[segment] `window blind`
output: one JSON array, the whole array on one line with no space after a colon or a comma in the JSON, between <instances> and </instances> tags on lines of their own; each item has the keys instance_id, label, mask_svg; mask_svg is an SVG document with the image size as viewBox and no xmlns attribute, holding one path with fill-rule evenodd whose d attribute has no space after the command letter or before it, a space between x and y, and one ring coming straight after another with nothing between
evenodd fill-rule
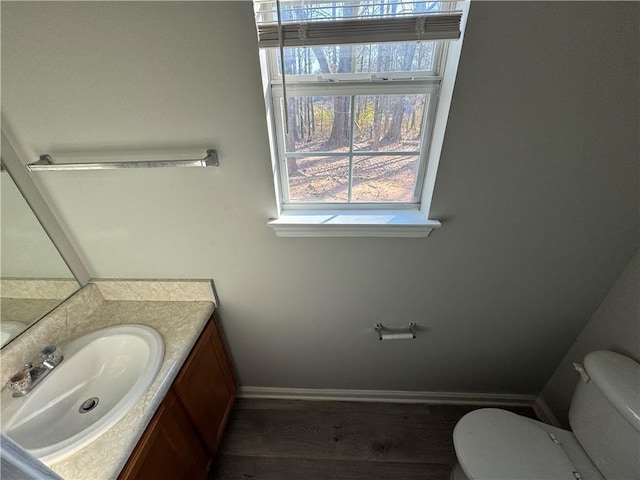
<instances>
[{"instance_id":1,"label":"window blind","mask_svg":"<svg viewBox=\"0 0 640 480\"><path fill-rule=\"evenodd\" d=\"M443 2L403 1L386 3L378 0L374 3L366 0L358 2L327 3L289 2L281 1L279 7L274 0L255 0L255 6L259 48L281 47L296 47L347 44L360 44L390 42L402 42L428 40L448 40L460 38L461 12L443 9Z\"/></svg>"}]
</instances>

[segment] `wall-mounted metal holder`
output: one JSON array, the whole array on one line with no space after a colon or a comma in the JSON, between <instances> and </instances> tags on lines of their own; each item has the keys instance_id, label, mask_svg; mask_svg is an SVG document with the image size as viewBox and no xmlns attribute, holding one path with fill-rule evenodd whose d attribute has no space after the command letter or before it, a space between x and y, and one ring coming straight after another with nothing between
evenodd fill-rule
<instances>
[{"instance_id":1,"label":"wall-mounted metal holder","mask_svg":"<svg viewBox=\"0 0 640 480\"><path fill-rule=\"evenodd\" d=\"M415 334L416 327L416 323L412 322L406 327L391 327L384 325L380 323L376 323L375 329L378 334L379 340L394 339L416 339L416 332Z\"/></svg>"},{"instance_id":2,"label":"wall-mounted metal holder","mask_svg":"<svg viewBox=\"0 0 640 480\"><path fill-rule=\"evenodd\" d=\"M39 160L26 166L30 172L41 171L84 170L126 169L127 168L151 168L174 167L202 167L219 166L219 161L217 151L213 149L208 149L204 158L192 160L172 160L150 161L99 162L93 163L63 163L59 164L53 163L52 155L46 154L40 155Z\"/></svg>"}]
</instances>

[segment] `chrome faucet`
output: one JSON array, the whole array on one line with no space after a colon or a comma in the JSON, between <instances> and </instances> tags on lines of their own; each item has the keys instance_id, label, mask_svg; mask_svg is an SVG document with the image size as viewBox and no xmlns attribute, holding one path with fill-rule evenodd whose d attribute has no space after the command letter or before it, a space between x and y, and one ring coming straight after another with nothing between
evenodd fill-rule
<instances>
[{"instance_id":1,"label":"chrome faucet","mask_svg":"<svg viewBox=\"0 0 640 480\"><path fill-rule=\"evenodd\" d=\"M39 354L41 359L39 363L34 364L26 362L24 370L18 372L11 377L6 385L13 391L13 397L19 397L27 394L39 383L57 366L62 362L63 358L62 351L56 345L49 345L42 349Z\"/></svg>"}]
</instances>

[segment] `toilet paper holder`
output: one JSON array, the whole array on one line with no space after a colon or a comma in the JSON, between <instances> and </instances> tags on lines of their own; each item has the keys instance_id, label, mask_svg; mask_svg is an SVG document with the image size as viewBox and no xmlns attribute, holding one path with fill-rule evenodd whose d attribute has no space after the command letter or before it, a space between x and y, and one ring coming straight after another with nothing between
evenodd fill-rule
<instances>
[{"instance_id":1,"label":"toilet paper holder","mask_svg":"<svg viewBox=\"0 0 640 480\"><path fill-rule=\"evenodd\" d=\"M416 330L416 323L412 322L406 327L392 327L384 325L380 323L375 323L375 329L378 334L379 340L404 339L415 339L416 337L415 328Z\"/></svg>"}]
</instances>

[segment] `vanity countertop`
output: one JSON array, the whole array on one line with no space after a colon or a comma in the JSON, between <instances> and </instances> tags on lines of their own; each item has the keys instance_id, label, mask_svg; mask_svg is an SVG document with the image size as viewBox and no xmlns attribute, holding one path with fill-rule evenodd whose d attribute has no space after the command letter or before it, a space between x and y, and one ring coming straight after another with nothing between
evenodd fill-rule
<instances>
[{"instance_id":1,"label":"vanity countertop","mask_svg":"<svg viewBox=\"0 0 640 480\"><path fill-rule=\"evenodd\" d=\"M117 424L84 448L49 467L66 480L86 480L113 479L117 477L164 397L216 306L211 282L205 281L160 282L156 281L97 281L88 285L1 351L3 378L16 369L43 346L50 343L62 345L73 339L95 330L115 325L135 323L151 326L162 335L165 346L164 359L158 374L146 393L137 403Z\"/></svg>"}]
</instances>

